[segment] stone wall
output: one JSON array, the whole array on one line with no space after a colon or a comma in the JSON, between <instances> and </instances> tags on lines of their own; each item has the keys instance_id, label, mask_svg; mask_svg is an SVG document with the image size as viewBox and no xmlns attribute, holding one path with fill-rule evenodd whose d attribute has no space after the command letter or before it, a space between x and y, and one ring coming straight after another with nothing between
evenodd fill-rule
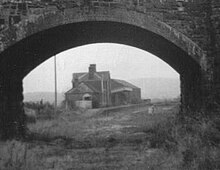
<instances>
[{"instance_id":1,"label":"stone wall","mask_svg":"<svg viewBox=\"0 0 220 170\"><path fill-rule=\"evenodd\" d=\"M205 23L203 19L204 14L205 2L196 0L193 1L189 0L185 1L171 0L112 0L108 1L98 0L66 0L62 1L46 1L27 3L22 4L16 3L2 3L1 11L0 15L2 31L2 36L0 33L0 45L2 50L3 50L25 37L43 29L46 29L53 26L56 26L56 22L67 23L74 18L78 18L78 21L82 21L81 17L85 17L89 14L90 18L94 15L104 18L111 18L112 14L123 15L118 11L126 11L128 12L127 16L137 22L137 19L130 16L130 11L136 12L136 15L144 14L145 17L153 20L157 20L157 26L158 32L164 31L163 35L169 37L179 37L189 44L186 50L190 53L203 53L199 47L205 50L206 44L206 32L204 28ZM143 20L143 17L137 16L138 20ZM37 28L33 26L40 21L41 26L38 23ZM48 17L51 15L55 15L57 16ZM149 19L144 19L148 22L149 22ZM122 22L125 18L121 18Z\"/></svg>"},{"instance_id":2,"label":"stone wall","mask_svg":"<svg viewBox=\"0 0 220 170\"><path fill-rule=\"evenodd\" d=\"M53 55L69 48L88 43L101 42L105 41L112 42L123 43L134 46L153 53L172 66L175 70L179 72L181 79L181 95L182 107L186 110L200 111L202 107L208 108L207 103L218 105L220 104L220 6L219 0L107 0L74 0L52 1L48 0L34 1L24 1L25 3L15 3L10 0L5 0L0 2L0 95L0 135L6 138L18 136L24 136L25 128L25 119L23 110L22 81L23 77L28 74L31 70L48 58ZM53 44L45 43L50 40ZM147 41L144 37L148 37Z\"/></svg>"}]
</instances>

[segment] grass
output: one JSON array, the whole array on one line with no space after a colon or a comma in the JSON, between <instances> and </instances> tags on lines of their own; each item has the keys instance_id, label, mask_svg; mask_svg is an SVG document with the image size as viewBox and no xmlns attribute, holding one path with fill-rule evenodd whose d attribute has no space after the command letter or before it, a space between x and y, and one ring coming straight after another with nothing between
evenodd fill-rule
<instances>
[{"instance_id":1,"label":"grass","mask_svg":"<svg viewBox=\"0 0 220 170\"><path fill-rule=\"evenodd\" d=\"M156 108L156 114L148 115L146 108L140 108L129 110L116 112L106 115L99 111L89 112L74 112L62 113L50 119L40 120L34 123L28 125L32 135L28 141L9 141L6 143L1 143L0 152L0 166L2 170L25 169L31 170L40 169L110 169L167 170L216 170L220 169L220 151L219 147L220 143L220 133L219 122L217 118L191 117L186 117L180 120L176 113L179 108L167 109L163 109L164 105Z\"/></svg>"},{"instance_id":2,"label":"grass","mask_svg":"<svg viewBox=\"0 0 220 170\"><path fill-rule=\"evenodd\" d=\"M215 170L220 169L220 147L219 149L220 143L220 129L218 129L215 122L213 118L202 118L196 119L187 117L184 121L183 121L180 128L178 133L179 135L177 139L178 139L178 146L183 156L183 168L188 169Z\"/></svg>"},{"instance_id":3,"label":"grass","mask_svg":"<svg viewBox=\"0 0 220 170\"><path fill-rule=\"evenodd\" d=\"M8 141L5 143L1 143L0 154L0 166L1 170L26 170L33 169L37 164L38 168L40 164L41 166L41 160L39 155L40 154L30 149L30 144L24 142L13 140L12 141Z\"/></svg>"}]
</instances>

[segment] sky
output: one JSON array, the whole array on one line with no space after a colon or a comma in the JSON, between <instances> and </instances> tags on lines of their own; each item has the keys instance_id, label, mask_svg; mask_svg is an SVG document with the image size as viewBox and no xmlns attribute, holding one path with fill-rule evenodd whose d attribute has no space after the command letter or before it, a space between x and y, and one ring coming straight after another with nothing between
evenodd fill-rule
<instances>
[{"instance_id":1,"label":"sky","mask_svg":"<svg viewBox=\"0 0 220 170\"><path fill-rule=\"evenodd\" d=\"M96 64L97 71L110 71L111 78L119 79L123 79L128 81L132 79L145 78L172 78L179 79L179 74L175 70L166 63L157 57L147 52L137 48L125 45L108 43L101 43L97 44L92 44L70 49L66 51L60 53L56 55L57 65L57 86L58 92L65 92L71 88L72 73L81 72L87 72L90 64ZM23 79L24 93L31 92L54 92L54 57L51 57L33 70Z\"/></svg>"}]
</instances>

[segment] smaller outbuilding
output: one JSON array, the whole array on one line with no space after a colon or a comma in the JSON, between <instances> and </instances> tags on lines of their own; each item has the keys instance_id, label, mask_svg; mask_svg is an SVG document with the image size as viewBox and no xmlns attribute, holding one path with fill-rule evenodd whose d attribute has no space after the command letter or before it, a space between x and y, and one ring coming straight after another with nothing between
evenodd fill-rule
<instances>
[{"instance_id":1,"label":"smaller outbuilding","mask_svg":"<svg viewBox=\"0 0 220 170\"><path fill-rule=\"evenodd\" d=\"M114 106L127 104L131 103L135 104L136 103L140 103L141 101L141 89L135 86L134 85L123 80L115 79L111 79L111 97L112 105Z\"/></svg>"}]
</instances>

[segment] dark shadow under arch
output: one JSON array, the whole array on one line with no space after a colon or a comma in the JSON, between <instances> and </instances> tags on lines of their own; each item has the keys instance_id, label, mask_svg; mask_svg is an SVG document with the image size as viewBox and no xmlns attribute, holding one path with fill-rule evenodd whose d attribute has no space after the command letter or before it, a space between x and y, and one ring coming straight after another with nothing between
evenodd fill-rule
<instances>
[{"instance_id":1,"label":"dark shadow under arch","mask_svg":"<svg viewBox=\"0 0 220 170\"><path fill-rule=\"evenodd\" d=\"M194 61L192 57L187 54L181 49L175 45L164 38L156 34L141 28L131 25L114 22L83 22L79 23L63 25L37 33L31 36L24 39L10 47L0 54L1 59L0 63L2 71L6 73L9 72L14 72L23 78L25 76L33 69L47 59L56 54L71 48L87 44L96 43L116 43L128 45L142 49L147 51L155 55L163 60L167 63L179 73L181 74L183 72L187 69L200 69L199 64Z\"/></svg>"}]
</instances>

